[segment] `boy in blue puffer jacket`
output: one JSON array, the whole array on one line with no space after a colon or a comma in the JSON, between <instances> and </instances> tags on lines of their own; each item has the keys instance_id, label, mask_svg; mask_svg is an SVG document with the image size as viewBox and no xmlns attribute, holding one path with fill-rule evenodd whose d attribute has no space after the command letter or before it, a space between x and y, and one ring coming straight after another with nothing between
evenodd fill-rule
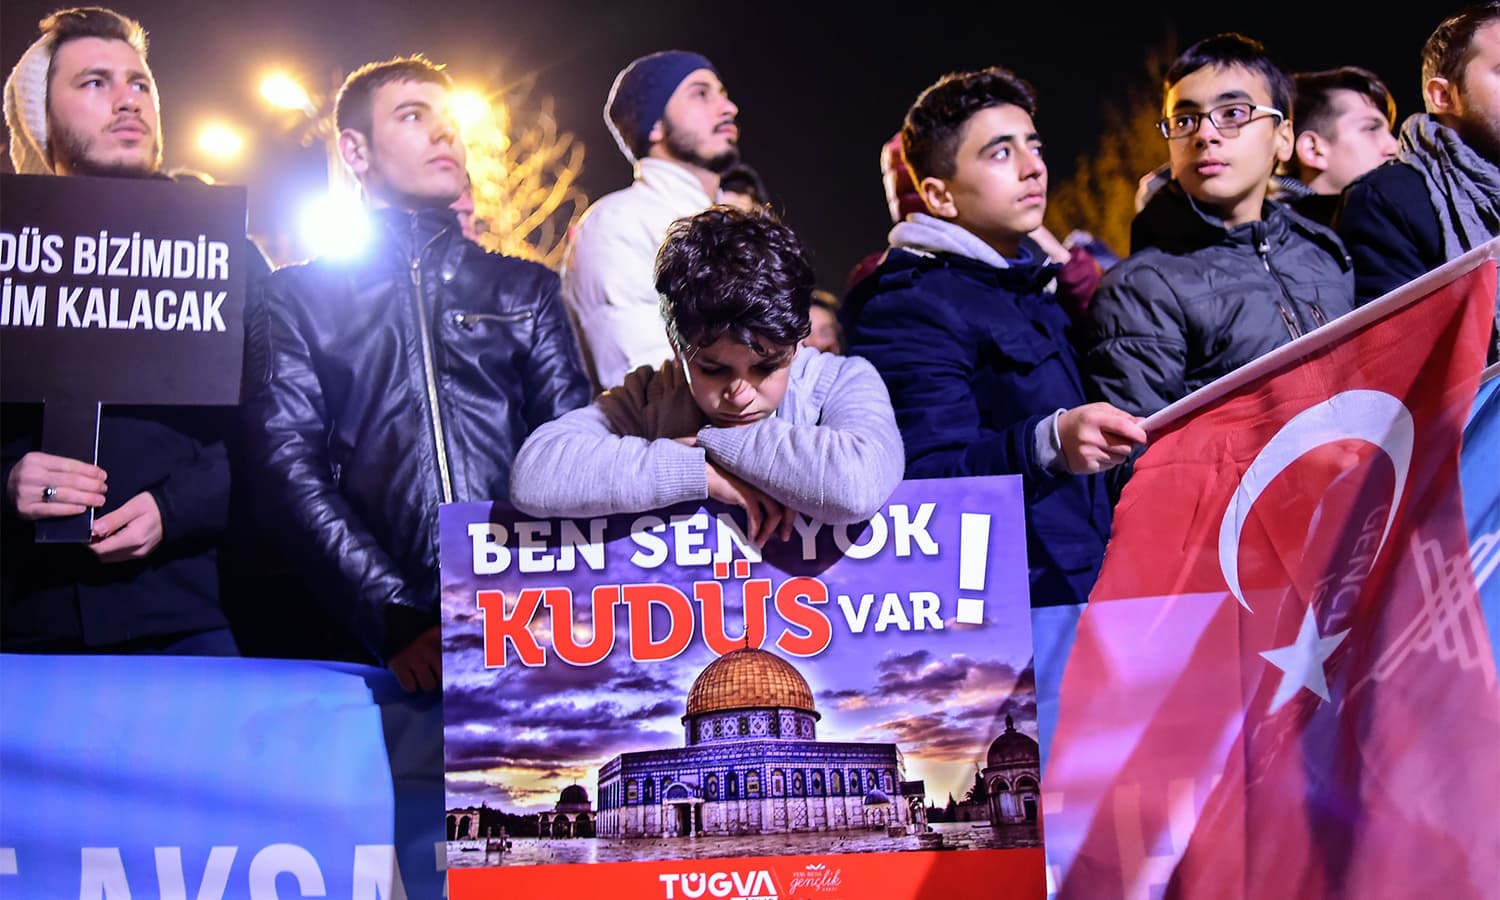
<instances>
[{"instance_id":1,"label":"boy in blue puffer jacket","mask_svg":"<svg viewBox=\"0 0 1500 900\"><path fill-rule=\"evenodd\" d=\"M905 446L908 478L1020 474L1025 484L1031 601L1034 606L1082 603L1097 577L1112 519L1102 472L1122 462L1146 437L1135 418L1106 403L1087 404L1067 313L1045 289L1058 269L1023 238L1041 224L1046 204L1047 172L1034 122L1035 98L1029 85L1005 69L991 69L947 75L922 93L906 116L901 145L929 213L913 213L891 230L889 251L880 267L853 290L844 305L851 352L869 359L887 382Z\"/></svg>"}]
</instances>

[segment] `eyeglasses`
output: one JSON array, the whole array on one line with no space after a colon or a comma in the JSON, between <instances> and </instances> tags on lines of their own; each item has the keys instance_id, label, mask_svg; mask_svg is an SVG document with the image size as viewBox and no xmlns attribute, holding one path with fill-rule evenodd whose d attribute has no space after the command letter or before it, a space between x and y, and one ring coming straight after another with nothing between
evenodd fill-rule
<instances>
[{"instance_id":1,"label":"eyeglasses","mask_svg":"<svg viewBox=\"0 0 1500 900\"><path fill-rule=\"evenodd\" d=\"M1272 107L1243 103L1233 103L1214 108L1203 113L1191 112L1180 113L1161 119L1157 124L1162 135L1168 140L1185 138L1197 133L1206 117L1224 137L1235 137L1243 126L1260 119L1274 116L1279 123L1285 120L1285 113Z\"/></svg>"}]
</instances>

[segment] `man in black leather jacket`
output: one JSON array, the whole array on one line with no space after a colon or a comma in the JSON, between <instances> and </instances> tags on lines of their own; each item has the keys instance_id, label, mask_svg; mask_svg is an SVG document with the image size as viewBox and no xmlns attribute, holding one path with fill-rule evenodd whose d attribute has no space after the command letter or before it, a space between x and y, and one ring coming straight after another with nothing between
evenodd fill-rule
<instances>
[{"instance_id":1,"label":"man in black leather jacket","mask_svg":"<svg viewBox=\"0 0 1500 900\"><path fill-rule=\"evenodd\" d=\"M351 74L340 91L336 111L342 157L361 182L372 208L372 241L357 259L324 259L278 270L252 304L247 345L245 420L249 450L262 476L260 494L294 557L328 602L346 613L355 632L411 691L439 686L437 511L440 503L507 499L510 465L524 438L537 426L590 400L588 383L553 273L541 265L485 252L464 238L450 206L466 184L464 149L448 111L449 77L417 56L369 65Z\"/></svg>"}]
</instances>

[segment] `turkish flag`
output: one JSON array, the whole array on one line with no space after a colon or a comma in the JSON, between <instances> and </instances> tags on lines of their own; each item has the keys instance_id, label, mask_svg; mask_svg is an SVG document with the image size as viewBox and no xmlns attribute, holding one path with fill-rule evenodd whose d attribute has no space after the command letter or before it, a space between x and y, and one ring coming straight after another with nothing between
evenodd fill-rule
<instances>
[{"instance_id":1,"label":"turkish flag","mask_svg":"<svg viewBox=\"0 0 1500 900\"><path fill-rule=\"evenodd\" d=\"M1483 369L1496 292L1497 241L1268 356L1180 405L1190 411L1156 431L1119 503L1112 542L1063 676L1059 721L1042 787L1050 880L1059 896L1084 898L1495 897L1500 888L1500 692L1470 563L1458 468L1462 430Z\"/></svg>"}]
</instances>

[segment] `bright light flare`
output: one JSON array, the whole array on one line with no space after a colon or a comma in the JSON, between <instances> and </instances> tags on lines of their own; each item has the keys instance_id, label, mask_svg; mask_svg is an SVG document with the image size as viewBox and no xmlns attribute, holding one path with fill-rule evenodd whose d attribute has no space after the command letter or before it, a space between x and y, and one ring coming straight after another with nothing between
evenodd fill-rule
<instances>
[{"instance_id":1,"label":"bright light flare","mask_svg":"<svg viewBox=\"0 0 1500 900\"><path fill-rule=\"evenodd\" d=\"M211 123L202 127L198 134L197 145L200 150L213 158L226 161L238 158L244 150L245 142L244 137L235 129L223 123Z\"/></svg>"},{"instance_id":2,"label":"bright light flare","mask_svg":"<svg viewBox=\"0 0 1500 900\"><path fill-rule=\"evenodd\" d=\"M450 111L461 130L468 130L492 121L494 114L487 96L477 90L461 89L453 92L450 96Z\"/></svg>"},{"instance_id":3,"label":"bright light flare","mask_svg":"<svg viewBox=\"0 0 1500 900\"><path fill-rule=\"evenodd\" d=\"M311 198L303 205L299 219L300 238L314 255L347 258L358 255L369 241L372 226L366 208L357 196L345 193L322 193Z\"/></svg>"},{"instance_id":4,"label":"bright light flare","mask_svg":"<svg viewBox=\"0 0 1500 900\"><path fill-rule=\"evenodd\" d=\"M315 111L308 92L297 80L284 73L273 73L262 80L260 87L261 96L267 101L278 108L301 111L311 116Z\"/></svg>"}]
</instances>

